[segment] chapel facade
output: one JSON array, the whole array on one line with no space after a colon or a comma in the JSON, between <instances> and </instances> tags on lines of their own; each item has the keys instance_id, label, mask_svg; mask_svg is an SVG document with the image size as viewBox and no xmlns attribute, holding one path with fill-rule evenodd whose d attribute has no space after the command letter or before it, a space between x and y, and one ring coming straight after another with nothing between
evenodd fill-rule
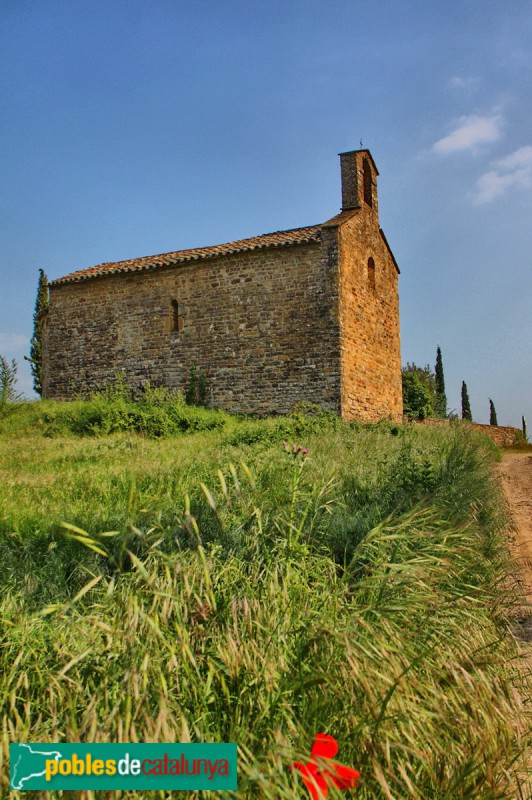
<instances>
[{"instance_id":1,"label":"chapel facade","mask_svg":"<svg viewBox=\"0 0 532 800\"><path fill-rule=\"evenodd\" d=\"M130 385L137 388L147 384L185 390L192 367L205 376L208 406L255 414L286 413L298 403L306 400L333 410L344 418L371 421L387 418L400 421L402 410L398 283L399 269L378 221L377 167L368 149L341 153L342 212L322 224L273 233L219 245L109 263L74 272L51 282L49 308L43 328L43 397L64 399L109 385L121 371Z\"/></svg>"}]
</instances>

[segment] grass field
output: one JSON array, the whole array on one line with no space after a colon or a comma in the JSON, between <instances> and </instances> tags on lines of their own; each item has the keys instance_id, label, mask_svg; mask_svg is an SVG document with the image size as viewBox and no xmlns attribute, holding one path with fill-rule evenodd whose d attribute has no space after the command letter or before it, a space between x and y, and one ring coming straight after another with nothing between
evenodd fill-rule
<instances>
[{"instance_id":1,"label":"grass field","mask_svg":"<svg viewBox=\"0 0 532 800\"><path fill-rule=\"evenodd\" d=\"M327 415L303 414L257 421L186 407L162 397L140 405L117 397L76 404L45 403L21 404L0 423L0 562L2 637L0 683L3 738L1 792L8 793L8 742L237 741L239 748L239 798L307 798L308 794L290 764L307 757L315 732L326 731L340 741L340 760L362 772L358 798L496 799L530 797L521 757L526 748L526 689L506 620L514 602L504 577L508 569L500 496L490 472L496 449L458 427L348 426Z\"/></svg>"}]
</instances>

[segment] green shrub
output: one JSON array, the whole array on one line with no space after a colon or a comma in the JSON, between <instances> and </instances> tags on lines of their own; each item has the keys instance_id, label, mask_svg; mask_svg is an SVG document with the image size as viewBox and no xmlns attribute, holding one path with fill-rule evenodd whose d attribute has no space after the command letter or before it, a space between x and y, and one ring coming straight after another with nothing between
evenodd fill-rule
<instances>
[{"instance_id":1,"label":"green shrub","mask_svg":"<svg viewBox=\"0 0 532 800\"><path fill-rule=\"evenodd\" d=\"M232 417L225 412L186 405L180 396L168 396L163 392L153 390L150 394L135 401L123 396L111 396L107 393L95 394L89 399L69 402L55 401L41 401L27 404L16 409L0 430L9 431L22 430L26 427L37 429L45 436L56 437L72 434L79 436L104 436L121 432L133 431L151 438L174 436L189 432L223 429L232 422Z\"/></svg>"},{"instance_id":2,"label":"green shrub","mask_svg":"<svg viewBox=\"0 0 532 800\"><path fill-rule=\"evenodd\" d=\"M0 415L4 415L7 413L8 405L21 399L21 395L17 392L16 388L18 365L14 359L10 362L5 357L0 354Z\"/></svg>"},{"instance_id":3,"label":"green shrub","mask_svg":"<svg viewBox=\"0 0 532 800\"><path fill-rule=\"evenodd\" d=\"M206 402L206 396L207 390L205 373L200 373L195 365L190 368L189 380L184 395L186 403L190 405L205 406Z\"/></svg>"},{"instance_id":4,"label":"green shrub","mask_svg":"<svg viewBox=\"0 0 532 800\"><path fill-rule=\"evenodd\" d=\"M403 372L402 380L403 400L403 413L410 418L422 420L433 415L434 411L430 389L419 377L416 373L407 373Z\"/></svg>"}]
</instances>

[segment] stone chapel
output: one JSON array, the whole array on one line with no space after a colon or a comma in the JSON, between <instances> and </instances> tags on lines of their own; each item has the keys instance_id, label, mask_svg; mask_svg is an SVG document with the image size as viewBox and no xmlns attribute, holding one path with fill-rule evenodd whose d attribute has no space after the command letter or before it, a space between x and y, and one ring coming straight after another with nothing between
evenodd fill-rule
<instances>
[{"instance_id":1,"label":"stone chapel","mask_svg":"<svg viewBox=\"0 0 532 800\"><path fill-rule=\"evenodd\" d=\"M377 184L378 171L368 149L340 153L342 200L342 212L321 224L262 235L239 241L102 264L68 274L50 283L49 309L43 324L43 397L64 399L110 384L121 371L130 385L139 388L146 383L184 390L193 366L205 376L208 406L259 415L287 412L303 400L334 410L344 418L373 422L385 418L401 420L402 404L398 287L399 268L379 224Z\"/></svg>"}]
</instances>

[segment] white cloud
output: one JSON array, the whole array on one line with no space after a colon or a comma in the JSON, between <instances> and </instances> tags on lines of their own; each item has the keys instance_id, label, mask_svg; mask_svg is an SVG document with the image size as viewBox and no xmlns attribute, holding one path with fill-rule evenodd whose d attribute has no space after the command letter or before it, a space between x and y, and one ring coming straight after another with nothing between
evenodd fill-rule
<instances>
[{"instance_id":1,"label":"white cloud","mask_svg":"<svg viewBox=\"0 0 532 800\"><path fill-rule=\"evenodd\" d=\"M460 118L458 127L447 136L437 141L432 147L433 151L439 154L445 154L473 148L480 144L497 141L501 136L502 119L499 115L487 116L470 115Z\"/></svg>"},{"instance_id":2,"label":"white cloud","mask_svg":"<svg viewBox=\"0 0 532 800\"><path fill-rule=\"evenodd\" d=\"M509 155L497 161L497 166L503 169L527 168L532 166L532 146L525 146L518 149Z\"/></svg>"},{"instance_id":3,"label":"white cloud","mask_svg":"<svg viewBox=\"0 0 532 800\"><path fill-rule=\"evenodd\" d=\"M499 159L493 163L493 168L482 175L477 182L475 189L474 201L478 204L485 204L500 196L504 195L510 188L529 188L532 184L532 146L523 146L503 158Z\"/></svg>"}]
</instances>

